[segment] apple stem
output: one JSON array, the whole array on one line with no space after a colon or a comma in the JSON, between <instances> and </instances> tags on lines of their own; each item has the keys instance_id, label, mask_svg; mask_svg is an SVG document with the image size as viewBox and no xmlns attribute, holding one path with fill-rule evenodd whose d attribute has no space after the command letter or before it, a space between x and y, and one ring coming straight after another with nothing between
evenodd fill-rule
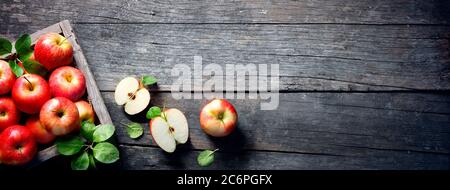
<instances>
[{"instance_id":1,"label":"apple stem","mask_svg":"<svg viewBox=\"0 0 450 190\"><path fill-rule=\"evenodd\" d=\"M90 149L93 149L92 144L90 145L83 145L87 147L83 150L86 152Z\"/></svg>"},{"instance_id":2,"label":"apple stem","mask_svg":"<svg viewBox=\"0 0 450 190\"><path fill-rule=\"evenodd\" d=\"M143 76L141 76L141 79L139 81L139 89L146 87L143 85Z\"/></svg>"},{"instance_id":3,"label":"apple stem","mask_svg":"<svg viewBox=\"0 0 450 190\"><path fill-rule=\"evenodd\" d=\"M64 37L64 41L63 39L62 41L57 44L60 45L64 42L73 35L69 35L68 37Z\"/></svg>"},{"instance_id":4,"label":"apple stem","mask_svg":"<svg viewBox=\"0 0 450 190\"><path fill-rule=\"evenodd\" d=\"M167 122L167 118L165 112L164 113L165 109L165 103L163 103L163 107L161 116L162 116L165 121Z\"/></svg>"},{"instance_id":5,"label":"apple stem","mask_svg":"<svg viewBox=\"0 0 450 190\"><path fill-rule=\"evenodd\" d=\"M17 59L17 53L12 53L7 56L3 58L0 58L0 60L9 61L9 60L13 60Z\"/></svg>"},{"instance_id":6,"label":"apple stem","mask_svg":"<svg viewBox=\"0 0 450 190\"><path fill-rule=\"evenodd\" d=\"M28 78L24 76L24 78L29 84L29 90L32 91L33 89L32 83L28 80L30 79L26 79Z\"/></svg>"},{"instance_id":7,"label":"apple stem","mask_svg":"<svg viewBox=\"0 0 450 190\"><path fill-rule=\"evenodd\" d=\"M220 149L217 149L219 148L216 149L209 154L209 156L213 154Z\"/></svg>"}]
</instances>

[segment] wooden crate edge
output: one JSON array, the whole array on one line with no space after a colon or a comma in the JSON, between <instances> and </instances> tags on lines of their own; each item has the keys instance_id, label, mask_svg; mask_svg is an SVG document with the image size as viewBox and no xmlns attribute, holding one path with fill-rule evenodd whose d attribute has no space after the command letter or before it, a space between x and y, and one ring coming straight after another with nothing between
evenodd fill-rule
<instances>
[{"instance_id":1,"label":"wooden crate edge","mask_svg":"<svg viewBox=\"0 0 450 190\"><path fill-rule=\"evenodd\" d=\"M87 61L83 53L71 26L69 20L64 20L58 23L57 23L31 34L31 37L34 44L40 36L46 33L51 32L61 33L70 41L73 46L74 60L78 69L82 71L86 79L88 99L92 104L95 112L101 124L112 124L112 120L96 83L93 75L89 68ZM52 146L38 152L37 156L27 165L28 169L34 167L54 157L59 155L56 148L56 144Z\"/></svg>"}]
</instances>

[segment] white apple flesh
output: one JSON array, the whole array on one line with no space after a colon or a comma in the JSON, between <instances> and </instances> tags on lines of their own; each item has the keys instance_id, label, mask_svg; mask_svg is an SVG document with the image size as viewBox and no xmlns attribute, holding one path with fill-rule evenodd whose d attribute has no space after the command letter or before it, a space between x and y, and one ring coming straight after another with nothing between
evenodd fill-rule
<instances>
[{"instance_id":1,"label":"white apple flesh","mask_svg":"<svg viewBox=\"0 0 450 190\"><path fill-rule=\"evenodd\" d=\"M153 139L156 143L161 148L165 151L171 153L175 151L177 144L183 144L187 142L189 134L189 132L187 120L183 113L180 110L171 108L163 112L161 116L154 118L150 121L150 129Z\"/></svg>"},{"instance_id":2,"label":"white apple flesh","mask_svg":"<svg viewBox=\"0 0 450 190\"><path fill-rule=\"evenodd\" d=\"M125 105L125 112L131 115L134 115L139 113L143 111L148 105L151 99L150 94L148 90L144 88L142 88L135 93L134 98L131 98Z\"/></svg>"},{"instance_id":3,"label":"white apple flesh","mask_svg":"<svg viewBox=\"0 0 450 190\"><path fill-rule=\"evenodd\" d=\"M130 115L134 115L139 113L143 111L147 107L150 102L151 97L149 91L141 85L137 79L133 77L128 77L119 82L116 88L115 93L115 100L118 105L125 105L125 112Z\"/></svg>"}]
</instances>

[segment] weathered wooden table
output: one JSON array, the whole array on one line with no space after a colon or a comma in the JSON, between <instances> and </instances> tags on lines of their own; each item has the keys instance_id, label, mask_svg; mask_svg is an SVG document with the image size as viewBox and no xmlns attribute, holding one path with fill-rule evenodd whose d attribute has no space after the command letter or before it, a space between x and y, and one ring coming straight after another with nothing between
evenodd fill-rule
<instances>
[{"instance_id":1,"label":"weathered wooden table","mask_svg":"<svg viewBox=\"0 0 450 190\"><path fill-rule=\"evenodd\" d=\"M333 1L317 0L278 0L197 1L175 0L147 1L92 0L78 1L54 0L31 1L17 0L0 0L0 35L13 39L24 33L30 33L65 19L71 21L117 129L117 138L121 153L121 163L117 166L126 169L199 169L195 159L200 150L220 148L216 162L209 168L216 169L450 169L450 135L450 1L441 0L337 0ZM176 63L193 64L194 55L202 55L204 64L280 64L280 107L274 111L259 111L260 100L231 100L239 112L239 129L225 139L212 139L199 129L199 110L206 100L174 100L167 88L154 89L152 93L152 104L178 108L186 113L190 127L190 142L179 147L175 154L166 154L151 141L147 121L143 116L129 117L114 103L113 94L116 83L126 76L154 75L158 78L160 87L168 87L174 79L169 72ZM140 121L145 127L145 135L136 141L128 138L125 130L118 122Z\"/></svg>"}]
</instances>

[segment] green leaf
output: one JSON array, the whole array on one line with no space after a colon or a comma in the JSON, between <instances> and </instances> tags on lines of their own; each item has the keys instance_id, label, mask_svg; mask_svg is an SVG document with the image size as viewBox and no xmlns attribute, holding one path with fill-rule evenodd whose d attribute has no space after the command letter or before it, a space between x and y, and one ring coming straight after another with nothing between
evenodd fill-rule
<instances>
[{"instance_id":1,"label":"green leaf","mask_svg":"<svg viewBox=\"0 0 450 190\"><path fill-rule=\"evenodd\" d=\"M71 165L72 170L87 170L89 167L89 157L87 152L82 152L84 153L80 154L76 157L72 158Z\"/></svg>"},{"instance_id":2,"label":"green leaf","mask_svg":"<svg viewBox=\"0 0 450 190\"><path fill-rule=\"evenodd\" d=\"M15 43L15 47L16 51L19 56L29 54L31 51L32 53L31 44L31 38L29 34L25 34L20 37L19 38Z\"/></svg>"},{"instance_id":3,"label":"green leaf","mask_svg":"<svg viewBox=\"0 0 450 190\"><path fill-rule=\"evenodd\" d=\"M38 62L33 60L26 60L22 62L22 63L25 69L28 73L35 74L42 76L45 76L47 73L48 72L46 68Z\"/></svg>"},{"instance_id":4,"label":"green leaf","mask_svg":"<svg viewBox=\"0 0 450 190\"><path fill-rule=\"evenodd\" d=\"M198 164L203 167L205 167L209 166L213 163L214 159L214 153L219 149L217 149L213 151L209 150L205 150L200 153L197 158Z\"/></svg>"},{"instance_id":5,"label":"green leaf","mask_svg":"<svg viewBox=\"0 0 450 190\"><path fill-rule=\"evenodd\" d=\"M102 163L108 164L116 162L119 158L119 152L117 148L113 145L111 143L105 142L104 142L97 144L93 149L93 154L96 160L97 160Z\"/></svg>"},{"instance_id":6,"label":"green leaf","mask_svg":"<svg viewBox=\"0 0 450 190\"><path fill-rule=\"evenodd\" d=\"M142 84L146 85L146 86L154 84L158 81L157 80L155 77L151 76L146 76L142 77L142 81L141 79Z\"/></svg>"},{"instance_id":7,"label":"green leaf","mask_svg":"<svg viewBox=\"0 0 450 190\"><path fill-rule=\"evenodd\" d=\"M96 165L93 155L89 154L89 165L94 168L96 168Z\"/></svg>"},{"instance_id":8,"label":"green leaf","mask_svg":"<svg viewBox=\"0 0 450 190\"><path fill-rule=\"evenodd\" d=\"M159 107L155 106L154 106L150 108L146 115L147 120L148 119L152 119L161 115L161 109Z\"/></svg>"},{"instance_id":9,"label":"green leaf","mask_svg":"<svg viewBox=\"0 0 450 190\"><path fill-rule=\"evenodd\" d=\"M102 142L107 140L113 135L115 131L115 127L113 125L109 124L104 124L106 125L98 125L93 134L93 141L96 142Z\"/></svg>"},{"instance_id":10,"label":"green leaf","mask_svg":"<svg viewBox=\"0 0 450 190\"><path fill-rule=\"evenodd\" d=\"M143 127L138 123L132 122L134 123L127 124L126 126L127 132L130 137L130 138L135 139L139 137L143 134Z\"/></svg>"},{"instance_id":11,"label":"green leaf","mask_svg":"<svg viewBox=\"0 0 450 190\"><path fill-rule=\"evenodd\" d=\"M96 126L92 123L89 121L83 121L81 125L81 128L80 132L83 137L90 141L93 141L93 134L96 129Z\"/></svg>"},{"instance_id":12,"label":"green leaf","mask_svg":"<svg viewBox=\"0 0 450 190\"><path fill-rule=\"evenodd\" d=\"M56 147L59 153L66 156L70 156L75 154L79 152L84 145L84 143L80 137L76 136L69 138L58 139L56 142Z\"/></svg>"},{"instance_id":13,"label":"green leaf","mask_svg":"<svg viewBox=\"0 0 450 190\"><path fill-rule=\"evenodd\" d=\"M13 60L11 60L8 62L11 69L16 76L17 77L18 77L22 76L24 72L22 68Z\"/></svg>"},{"instance_id":14,"label":"green leaf","mask_svg":"<svg viewBox=\"0 0 450 190\"><path fill-rule=\"evenodd\" d=\"M0 56L11 53L12 51L12 43L8 40L4 38L0 38Z\"/></svg>"},{"instance_id":15,"label":"green leaf","mask_svg":"<svg viewBox=\"0 0 450 190\"><path fill-rule=\"evenodd\" d=\"M22 53L23 54L19 54L19 60L23 61L22 62L26 61L33 55L34 51L32 50L30 50L30 51Z\"/></svg>"}]
</instances>

